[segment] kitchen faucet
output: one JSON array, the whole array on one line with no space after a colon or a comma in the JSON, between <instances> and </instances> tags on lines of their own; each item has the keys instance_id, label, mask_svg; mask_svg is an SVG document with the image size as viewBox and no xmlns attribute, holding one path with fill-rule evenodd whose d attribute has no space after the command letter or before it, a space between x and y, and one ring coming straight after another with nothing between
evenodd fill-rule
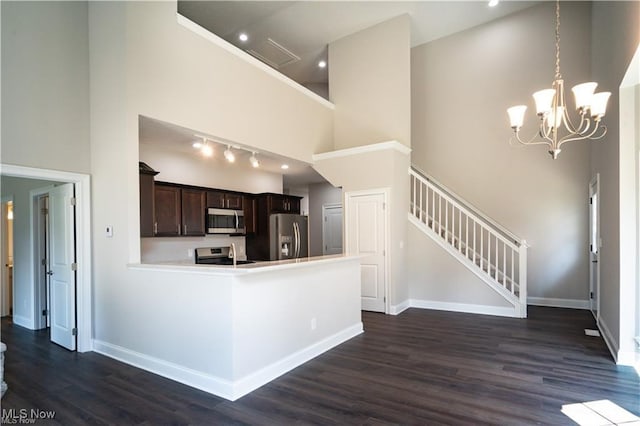
<instances>
[{"instance_id":1,"label":"kitchen faucet","mask_svg":"<svg viewBox=\"0 0 640 426\"><path fill-rule=\"evenodd\" d=\"M228 257L233 259L233 267L236 267L237 265L237 255L236 248L234 243L231 243Z\"/></svg>"}]
</instances>

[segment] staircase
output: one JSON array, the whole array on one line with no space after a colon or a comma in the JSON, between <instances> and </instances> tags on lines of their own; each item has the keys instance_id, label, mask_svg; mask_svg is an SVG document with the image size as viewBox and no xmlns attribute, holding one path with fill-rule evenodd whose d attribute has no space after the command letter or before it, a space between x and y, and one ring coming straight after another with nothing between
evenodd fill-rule
<instances>
[{"instance_id":1,"label":"staircase","mask_svg":"<svg viewBox=\"0 0 640 426\"><path fill-rule=\"evenodd\" d=\"M526 318L527 281L527 246L525 242L466 203L432 178L413 167L409 169L411 185L409 221L447 251L513 306L515 317Z\"/></svg>"}]
</instances>

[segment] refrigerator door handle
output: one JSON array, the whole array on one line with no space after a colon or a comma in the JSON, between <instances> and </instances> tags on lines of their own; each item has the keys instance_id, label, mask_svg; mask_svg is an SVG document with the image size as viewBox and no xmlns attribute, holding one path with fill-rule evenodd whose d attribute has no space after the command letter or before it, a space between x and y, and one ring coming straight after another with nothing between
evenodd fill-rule
<instances>
[{"instance_id":1,"label":"refrigerator door handle","mask_svg":"<svg viewBox=\"0 0 640 426\"><path fill-rule=\"evenodd\" d=\"M300 239L299 231L297 222L294 222L293 225L294 229L295 247L294 257L298 259L299 253L299 249L300 243L299 239Z\"/></svg>"}]
</instances>

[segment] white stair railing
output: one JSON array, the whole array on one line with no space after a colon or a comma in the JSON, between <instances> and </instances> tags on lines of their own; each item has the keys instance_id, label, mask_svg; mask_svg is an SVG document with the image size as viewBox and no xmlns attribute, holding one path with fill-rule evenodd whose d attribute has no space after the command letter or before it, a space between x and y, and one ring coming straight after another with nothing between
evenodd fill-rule
<instances>
[{"instance_id":1,"label":"white stair railing","mask_svg":"<svg viewBox=\"0 0 640 426\"><path fill-rule=\"evenodd\" d=\"M429 178L410 168L409 172L411 179L411 198L409 219L455 256L473 272L516 307L516 316L524 318L526 314L527 282L527 243L459 200L449 191Z\"/></svg>"}]
</instances>

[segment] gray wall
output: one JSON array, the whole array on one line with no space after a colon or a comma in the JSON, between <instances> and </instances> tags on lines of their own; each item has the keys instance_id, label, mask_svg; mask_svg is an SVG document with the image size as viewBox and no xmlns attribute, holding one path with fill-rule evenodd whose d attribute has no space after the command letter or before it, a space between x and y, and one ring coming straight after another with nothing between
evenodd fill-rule
<instances>
[{"instance_id":1,"label":"gray wall","mask_svg":"<svg viewBox=\"0 0 640 426\"><path fill-rule=\"evenodd\" d=\"M29 195L31 190L52 186L54 182L40 180L9 177L2 176L1 181L1 193L2 197L12 196L14 205L13 235L14 271L14 303L13 310L14 322L27 327L33 328L34 306L33 266L31 248L31 230L32 224L30 220L31 202Z\"/></svg>"},{"instance_id":2,"label":"gray wall","mask_svg":"<svg viewBox=\"0 0 640 426\"><path fill-rule=\"evenodd\" d=\"M577 299L585 303L588 296L588 253L587 249L589 161L590 142L577 142L565 144L558 160L553 161L542 146L529 147L511 146L508 141L512 134L506 112L509 106L525 103L529 106L523 131L529 137L535 133L537 121L531 95L534 91L550 87L554 74L554 3L547 2L507 17L412 49L412 162L530 244L528 270L529 296L536 298ZM562 72L569 87L589 80L591 60L589 45L590 36L591 10L589 3L566 2L562 4ZM412 294L425 291L416 287L442 284L413 281Z\"/></svg>"},{"instance_id":3,"label":"gray wall","mask_svg":"<svg viewBox=\"0 0 640 426\"><path fill-rule=\"evenodd\" d=\"M2 36L2 92L2 130L1 161L5 163L77 172L90 172L89 125L89 68L87 2L10 2L2 1L1 6L2 22L1 26Z\"/></svg>"},{"instance_id":4,"label":"gray wall","mask_svg":"<svg viewBox=\"0 0 640 426\"><path fill-rule=\"evenodd\" d=\"M324 204L342 204L342 189L334 186L328 183L309 184L309 230L310 256L319 256L323 254L323 249L322 245L323 241L322 228L323 221L322 212L322 208Z\"/></svg>"},{"instance_id":5,"label":"gray wall","mask_svg":"<svg viewBox=\"0 0 640 426\"><path fill-rule=\"evenodd\" d=\"M592 21L592 49L594 53L591 64L593 80L599 82L600 86L612 92L605 120L609 131L604 140L591 146L591 170L593 174L600 173L601 215L601 231L602 245L600 253L601 276L600 309L601 320L611 333L616 345L620 343L620 305L625 296L620 290L621 269L620 242L620 233L626 231L620 228L620 215L624 213L620 211L621 184L619 174L621 161L629 160L620 158L619 119L619 102L618 89L633 55L640 41L640 2L597 2L593 4Z\"/></svg>"}]
</instances>

